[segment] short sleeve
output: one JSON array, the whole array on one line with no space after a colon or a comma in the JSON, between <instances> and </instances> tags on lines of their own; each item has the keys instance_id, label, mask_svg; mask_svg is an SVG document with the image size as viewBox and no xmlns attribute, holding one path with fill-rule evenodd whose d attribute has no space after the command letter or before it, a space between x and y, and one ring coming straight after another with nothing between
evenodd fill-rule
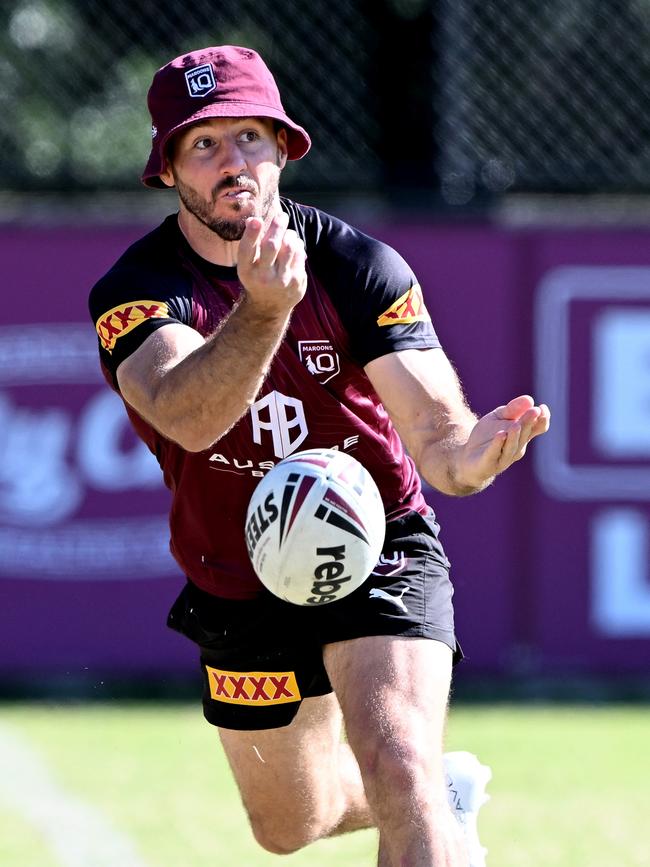
<instances>
[{"instance_id":1,"label":"short sleeve","mask_svg":"<svg viewBox=\"0 0 650 867\"><path fill-rule=\"evenodd\" d=\"M354 320L349 327L356 356L363 366L375 358L389 353L405 349L426 349L440 346L416 276L406 262L393 248L370 238L366 247L366 257L357 279L361 288L357 299Z\"/></svg>"},{"instance_id":2,"label":"short sleeve","mask_svg":"<svg viewBox=\"0 0 650 867\"><path fill-rule=\"evenodd\" d=\"M134 265L117 263L91 290L89 298L89 310L97 335L101 360L114 379L116 371L121 362L136 350L150 334L162 326L174 321L191 325L191 289L187 280L179 275L176 279L171 275L162 275Z\"/></svg>"},{"instance_id":3,"label":"short sleeve","mask_svg":"<svg viewBox=\"0 0 650 867\"><path fill-rule=\"evenodd\" d=\"M373 359L389 353L409 348L426 349L440 346L416 276L401 255L391 247L322 212L312 209L308 216L305 234L308 239L308 261L319 281L331 297L350 337L352 351L359 364L363 366Z\"/></svg>"}]
</instances>

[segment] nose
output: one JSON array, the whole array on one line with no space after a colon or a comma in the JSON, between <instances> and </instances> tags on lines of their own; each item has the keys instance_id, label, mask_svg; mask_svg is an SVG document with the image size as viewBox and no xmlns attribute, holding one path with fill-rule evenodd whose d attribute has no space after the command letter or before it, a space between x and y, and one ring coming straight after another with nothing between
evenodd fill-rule
<instances>
[{"instance_id":1,"label":"nose","mask_svg":"<svg viewBox=\"0 0 650 867\"><path fill-rule=\"evenodd\" d=\"M225 175L235 175L241 172L246 166L246 161L237 141L233 138L227 136L222 139L219 151L220 164L218 169Z\"/></svg>"}]
</instances>

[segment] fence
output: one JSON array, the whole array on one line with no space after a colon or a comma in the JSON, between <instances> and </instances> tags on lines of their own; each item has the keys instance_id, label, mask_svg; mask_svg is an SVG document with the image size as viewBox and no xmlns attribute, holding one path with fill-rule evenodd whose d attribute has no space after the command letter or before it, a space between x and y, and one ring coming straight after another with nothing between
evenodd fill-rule
<instances>
[{"instance_id":1,"label":"fence","mask_svg":"<svg viewBox=\"0 0 650 867\"><path fill-rule=\"evenodd\" d=\"M153 71L176 54L201 45L232 42L259 49L277 76L288 112L311 131L316 146L306 162L291 167L286 182L303 190L390 191L408 202L424 196L428 203L460 206L509 191L647 191L650 187L650 115L646 110L650 84L650 5L646 0L460 0L288 0L280 5L266 0L195 0L191 3L82 0L5 0L0 11L0 190L133 190L147 154L149 122L144 104Z\"/></svg>"}]
</instances>

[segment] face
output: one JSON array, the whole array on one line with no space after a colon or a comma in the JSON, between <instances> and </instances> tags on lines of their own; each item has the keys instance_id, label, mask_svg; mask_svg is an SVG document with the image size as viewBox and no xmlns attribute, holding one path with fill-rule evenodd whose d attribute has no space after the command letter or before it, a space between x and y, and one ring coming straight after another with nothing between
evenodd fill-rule
<instances>
[{"instance_id":1,"label":"face","mask_svg":"<svg viewBox=\"0 0 650 867\"><path fill-rule=\"evenodd\" d=\"M286 133L283 128L276 133L272 120L264 118L209 118L179 133L173 144L173 153L161 178L169 186L175 186L184 208L206 227L226 241L237 241L242 237L246 219L251 216L267 217L276 197L281 171L286 161Z\"/></svg>"}]
</instances>

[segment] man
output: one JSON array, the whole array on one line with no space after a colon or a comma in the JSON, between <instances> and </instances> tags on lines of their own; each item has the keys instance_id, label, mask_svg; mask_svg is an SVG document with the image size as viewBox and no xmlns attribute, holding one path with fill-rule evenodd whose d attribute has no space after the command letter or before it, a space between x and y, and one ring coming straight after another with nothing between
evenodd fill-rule
<instances>
[{"instance_id":1,"label":"man","mask_svg":"<svg viewBox=\"0 0 650 867\"><path fill-rule=\"evenodd\" d=\"M279 197L278 182L287 159L300 159L310 147L308 134L285 114L274 80L258 54L245 48L222 46L182 55L156 72L149 94L154 146L142 180L150 187L176 187L180 211L131 247L91 292L90 305L106 379L122 395L135 429L156 455L172 493L171 550L189 581L170 612L169 624L199 644L205 681L204 714L218 729L257 840L271 852L288 853L322 837L376 825L380 834L380 867L478 867L485 863L474 825L489 772L468 754L451 754L443 765L442 743L453 658L460 656L454 633L448 563L437 537L438 525L423 498L415 467L436 489L455 496L478 492L524 453L530 439L548 429L549 410L523 395L478 420L468 409L455 374L438 343L413 272L395 251L328 215ZM358 457L376 479L388 514L384 555L366 583L343 600L311 609L283 603L261 588L245 553L244 515L251 492L265 471L298 448L339 447ZM447 806L448 798L467 834Z\"/></svg>"}]
</instances>

